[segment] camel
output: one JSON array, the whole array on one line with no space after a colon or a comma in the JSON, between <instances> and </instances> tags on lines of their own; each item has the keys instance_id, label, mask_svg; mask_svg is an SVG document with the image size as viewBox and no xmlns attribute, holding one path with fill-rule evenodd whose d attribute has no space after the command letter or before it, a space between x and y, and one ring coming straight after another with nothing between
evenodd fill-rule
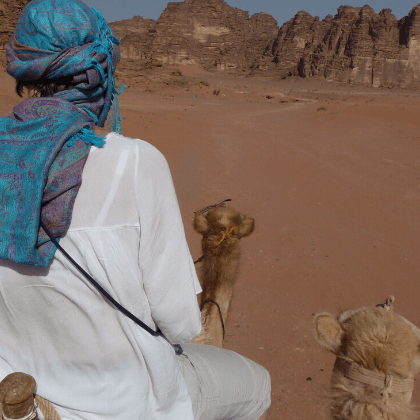
<instances>
[{"instance_id":1,"label":"camel","mask_svg":"<svg viewBox=\"0 0 420 420\"><path fill-rule=\"evenodd\" d=\"M414 378L420 369L420 330L404 318L393 311L392 304L395 297L389 296L383 304L368 308L360 308L342 313L338 318L328 313L320 313L314 317L314 336L319 345L335 355L336 359L332 375L330 387L327 391L329 419L334 420L411 420L418 419L419 415L410 404L414 383Z\"/></svg>"},{"instance_id":2,"label":"camel","mask_svg":"<svg viewBox=\"0 0 420 420\"><path fill-rule=\"evenodd\" d=\"M224 335L224 328L232 295L232 291L237 275L237 270L240 258L239 240L243 237L249 236L254 231L254 219L243 215L229 207L225 206L225 201L215 205L207 207L195 213L193 225L195 230L202 235L202 256L198 261L202 262L200 277L203 291L200 304L202 324L202 331L192 342L222 347Z\"/></svg>"},{"instance_id":3,"label":"camel","mask_svg":"<svg viewBox=\"0 0 420 420\"><path fill-rule=\"evenodd\" d=\"M239 242L241 238L251 235L254 229L255 222L253 218L244 216L233 209L224 205L229 200L225 200L219 203L197 211L193 222L194 230L203 235L202 242L202 249L203 255L195 262L202 262L200 279L202 288L201 303L200 303L202 326L202 332L190 342L217 346L223 348L224 328L232 296L232 291L237 275L237 271L240 259L240 251ZM269 412L268 410L257 420L268 420Z\"/></svg>"}]
</instances>

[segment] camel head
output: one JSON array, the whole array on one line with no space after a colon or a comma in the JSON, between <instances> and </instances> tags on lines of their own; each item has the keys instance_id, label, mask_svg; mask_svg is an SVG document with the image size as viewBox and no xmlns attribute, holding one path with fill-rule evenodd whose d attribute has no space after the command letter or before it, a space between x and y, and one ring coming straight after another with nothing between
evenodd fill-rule
<instances>
[{"instance_id":1,"label":"camel head","mask_svg":"<svg viewBox=\"0 0 420 420\"><path fill-rule=\"evenodd\" d=\"M215 206L204 212L197 212L194 219L193 226L196 231L203 235L202 246L203 250L203 254L209 254L221 255L229 253L238 248L239 240L243 237L249 236L254 231L254 219L250 217L246 217L228 206Z\"/></svg>"},{"instance_id":2,"label":"camel head","mask_svg":"<svg viewBox=\"0 0 420 420\"><path fill-rule=\"evenodd\" d=\"M420 331L406 319L394 312L392 308L393 296L391 296L382 304L368 308L360 308L342 313L338 318L328 313L320 313L314 317L314 336L319 345L335 355L336 359L331 380L331 386L327 393L329 402L328 409L331 420L412 420L420 417L410 405L414 382L414 378L420 368Z\"/></svg>"}]
</instances>

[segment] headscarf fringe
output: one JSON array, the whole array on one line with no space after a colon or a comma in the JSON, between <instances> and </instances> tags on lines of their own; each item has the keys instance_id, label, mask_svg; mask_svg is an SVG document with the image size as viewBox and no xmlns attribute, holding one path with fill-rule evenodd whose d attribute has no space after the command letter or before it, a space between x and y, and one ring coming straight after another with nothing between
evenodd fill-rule
<instances>
[{"instance_id":1,"label":"headscarf fringe","mask_svg":"<svg viewBox=\"0 0 420 420\"><path fill-rule=\"evenodd\" d=\"M102 33L103 37L101 40L96 42L103 47L108 57L108 74L114 75L114 66L112 58L113 47L113 43L120 44L119 39L113 36L101 13L94 7L92 7L92 11L97 15ZM118 97L126 87L122 86L119 93L116 89L114 77L110 77L109 81L112 94L111 98L112 102L111 109L111 115L108 114L108 126L110 131L120 133L121 129L121 119L119 107ZM103 80L105 76L99 63L98 63L97 67Z\"/></svg>"},{"instance_id":2,"label":"headscarf fringe","mask_svg":"<svg viewBox=\"0 0 420 420\"><path fill-rule=\"evenodd\" d=\"M74 135L67 141L67 145L70 147L74 146L74 141L80 139L84 141L86 145L92 145L101 148L105 145L105 141L106 137L104 136L97 136L91 129L83 128L80 132Z\"/></svg>"},{"instance_id":3,"label":"headscarf fringe","mask_svg":"<svg viewBox=\"0 0 420 420\"><path fill-rule=\"evenodd\" d=\"M100 148L104 146L105 144L105 136L97 136L92 130L85 128L83 128L76 136L84 141L87 145L91 144L92 145Z\"/></svg>"}]
</instances>

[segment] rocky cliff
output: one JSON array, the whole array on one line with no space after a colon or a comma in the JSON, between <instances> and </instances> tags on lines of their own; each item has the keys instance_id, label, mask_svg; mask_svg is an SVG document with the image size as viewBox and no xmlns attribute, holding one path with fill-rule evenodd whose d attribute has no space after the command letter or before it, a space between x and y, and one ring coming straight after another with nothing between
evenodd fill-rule
<instances>
[{"instance_id":1,"label":"rocky cliff","mask_svg":"<svg viewBox=\"0 0 420 420\"><path fill-rule=\"evenodd\" d=\"M122 57L147 60L157 63L197 65L209 71L226 71L240 74L261 75L284 78L289 76L312 77L322 77L328 80L368 85L377 87L410 86L420 81L420 5L413 8L407 16L398 21L388 8L377 14L370 6L359 7L341 6L335 16L329 15L323 20L302 11L280 28L273 17L265 13L256 14L250 17L248 12L230 6L223 0L186 0L170 3L156 22L139 17L111 24L122 39Z\"/></svg>"},{"instance_id":2,"label":"rocky cliff","mask_svg":"<svg viewBox=\"0 0 420 420\"><path fill-rule=\"evenodd\" d=\"M275 41L278 31L277 23L273 17L265 13L254 14L250 19L248 12L230 6L224 0L186 0L182 2L170 2L155 24L124 37L121 46L123 58L149 58L155 62L173 64L194 64L211 71L221 70L223 71L248 72L254 61L262 57L264 52ZM114 22L111 27L116 27Z\"/></svg>"},{"instance_id":3,"label":"rocky cliff","mask_svg":"<svg viewBox=\"0 0 420 420\"><path fill-rule=\"evenodd\" d=\"M305 12L300 12L291 20L282 26L270 51L266 51L264 61L269 63L268 69L270 73L285 77L292 75L304 77L322 76L328 80L370 85L377 87L406 86L417 82L420 78L420 5L411 10L409 15L398 21L389 9L384 9L378 14L368 6L357 8L342 5L334 17L329 15L322 21Z\"/></svg>"},{"instance_id":4,"label":"rocky cliff","mask_svg":"<svg viewBox=\"0 0 420 420\"><path fill-rule=\"evenodd\" d=\"M1 0L0 4L0 55L4 55L2 51L4 51L15 28L20 13L24 7L31 0Z\"/></svg>"},{"instance_id":5,"label":"rocky cliff","mask_svg":"<svg viewBox=\"0 0 420 420\"><path fill-rule=\"evenodd\" d=\"M122 40L121 49L122 57L157 64L193 64L210 71L221 71L250 75L261 75L284 78L289 76L320 77L332 81L369 85L376 87L402 87L420 85L420 4L412 9L406 17L398 21L388 8L377 14L370 6L359 7L341 6L335 16L328 15L323 21L302 11L279 28L273 16L261 12L250 17L248 12L230 6L223 0L185 0L181 2L170 2L157 21L140 17L111 23L115 35ZM0 0L0 61L4 60L4 51L22 8L31 0Z\"/></svg>"},{"instance_id":6,"label":"rocky cliff","mask_svg":"<svg viewBox=\"0 0 420 420\"><path fill-rule=\"evenodd\" d=\"M123 41L120 47L121 49L121 58L140 59L151 59L150 54L149 54L155 32L156 22L152 19L145 19L140 16L136 16L133 18L110 23L110 25L114 33L119 39Z\"/></svg>"}]
</instances>

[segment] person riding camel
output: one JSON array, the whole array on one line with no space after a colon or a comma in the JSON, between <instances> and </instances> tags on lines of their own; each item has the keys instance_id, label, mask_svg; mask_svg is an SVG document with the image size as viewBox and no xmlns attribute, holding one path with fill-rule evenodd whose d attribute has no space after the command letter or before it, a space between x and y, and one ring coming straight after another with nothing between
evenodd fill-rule
<instances>
[{"instance_id":1,"label":"person riding camel","mask_svg":"<svg viewBox=\"0 0 420 420\"><path fill-rule=\"evenodd\" d=\"M101 14L78 0L32 0L23 10L6 52L8 73L16 79L16 92L21 95L25 89L36 94L23 100L9 116L0 120L0 380L17 370L33 376L37 384L37 394L50 401L62 419L109 420L157 420L264 419L270 404L270 377L265 369L249 359L228 350L187 342L201 331L200 313L196 296L201 290L186 240L178 204L168 164L162 154L153 146L141 140L128 138L120 134L120 118L114 72L119 59L119 42ZM81 267L99 283L102 291L98 292L83 274L57 248L58 242ZM107 119L111 131L105 138L95 135L93 126L103 127ZM125 306L126 312L122 314L116 302Z\"/></svg>"}]
</instances>

